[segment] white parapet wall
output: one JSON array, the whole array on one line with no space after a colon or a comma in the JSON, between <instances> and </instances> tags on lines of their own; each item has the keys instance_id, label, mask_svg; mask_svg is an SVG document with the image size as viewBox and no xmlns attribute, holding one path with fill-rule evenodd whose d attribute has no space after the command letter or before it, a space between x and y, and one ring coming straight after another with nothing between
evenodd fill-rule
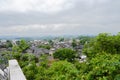
<instances>
[{"instance_id":1,"label":"white parapet wall","mask_svg":"<svg viewBox=\"0 0 120 80\"><path fill-rule=\"evenodd\" d=\"M23 73L17 61L18 60L9 60L9 80L26 80L26 78Z\"/></svg>"}]
</instances>

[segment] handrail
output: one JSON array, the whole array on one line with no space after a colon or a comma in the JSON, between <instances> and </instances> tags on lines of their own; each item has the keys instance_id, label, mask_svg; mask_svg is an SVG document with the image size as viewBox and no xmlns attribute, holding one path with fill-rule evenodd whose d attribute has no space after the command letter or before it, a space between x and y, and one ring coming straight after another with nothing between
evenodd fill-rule
<instances>
[{"instance_id":1,"label":"handrail","mask_svg":"<svg viewBox=\"0 0 120 80\"><path fill-rule=\"evenodd\" d=\"M9 60L9 80L26 80L26 78L23 73L17 61L18 60Z\"/></svg>"}]
</instances>

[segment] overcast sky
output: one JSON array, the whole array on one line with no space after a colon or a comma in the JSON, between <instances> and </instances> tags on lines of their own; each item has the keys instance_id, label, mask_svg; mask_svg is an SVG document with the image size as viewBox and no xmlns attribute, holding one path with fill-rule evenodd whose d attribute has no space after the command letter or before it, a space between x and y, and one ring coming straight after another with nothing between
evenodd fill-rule
<instances>
[{"instance_id":1,"label":"overcast sky","mask_svg":"<svg viewBox=\"0 0 120 80\"><path fill-rule=\"evenodd\" d=\"M84 34L89 35L95 35L102 32L107 32L115 34L115 33L120 32L120 0L0 0L0 35L13 36L31 36L50 35L82 35Z\"/></svg>"}]
</instances>

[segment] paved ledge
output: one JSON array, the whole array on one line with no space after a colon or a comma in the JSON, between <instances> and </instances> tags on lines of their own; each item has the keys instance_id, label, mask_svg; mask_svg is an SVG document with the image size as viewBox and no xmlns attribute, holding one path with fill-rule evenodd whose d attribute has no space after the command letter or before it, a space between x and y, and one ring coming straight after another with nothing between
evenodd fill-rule
<instances>
[{"instance_id":1,"label":"paved ledge","mask_svg":"<svg viewBox=\"0 0 120 80\"><path fill-rule=\"evenodd\" d=\"M9 60L9 80L26 80L26 79L17 61L18 60Z\"/></svg>"}]
</instances>

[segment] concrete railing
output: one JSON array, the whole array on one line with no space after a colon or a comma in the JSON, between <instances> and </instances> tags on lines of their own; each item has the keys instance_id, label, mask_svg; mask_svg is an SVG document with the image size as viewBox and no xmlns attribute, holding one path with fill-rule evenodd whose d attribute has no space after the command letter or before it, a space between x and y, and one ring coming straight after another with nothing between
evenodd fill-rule
<instances>
[{"instance_id":1,"label":"concrete railing","mask_svg":"<svg viewBox=\"0 0 120 80\"><path fill-rule=\"evenodd\" d=\"M26 80L26 79L17 61L18 60L9 60L9 78L7 79L12 80Z\"/></svg>"}]
</instances>

